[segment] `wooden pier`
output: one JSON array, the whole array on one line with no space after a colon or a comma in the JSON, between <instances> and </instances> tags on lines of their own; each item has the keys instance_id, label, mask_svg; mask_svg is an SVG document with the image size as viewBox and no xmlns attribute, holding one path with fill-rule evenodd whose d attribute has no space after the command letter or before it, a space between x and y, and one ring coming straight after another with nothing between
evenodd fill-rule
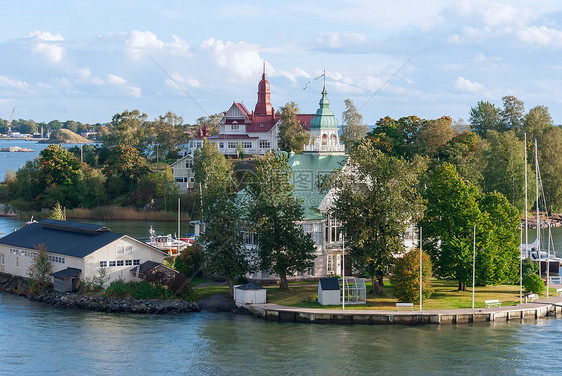
<instances>
[{"instance_id":1,"label":"wooden pier","mask_svg":"<svg viewBox=\"0 0 562 376\"><path fill-rule=\"evenodd\" d=\"M399 324L406 325L429 324L460 324L480 322L537 320L548 317L562 317L562 296L557 296L546 299L538 300L534 302L502 307L448 310L417 311L361 310L315 309L281 306L270 304L245 305L252 313L269 321L322 324L351 324L374 325L388 325Z\"/></svg>"}]
</instances>

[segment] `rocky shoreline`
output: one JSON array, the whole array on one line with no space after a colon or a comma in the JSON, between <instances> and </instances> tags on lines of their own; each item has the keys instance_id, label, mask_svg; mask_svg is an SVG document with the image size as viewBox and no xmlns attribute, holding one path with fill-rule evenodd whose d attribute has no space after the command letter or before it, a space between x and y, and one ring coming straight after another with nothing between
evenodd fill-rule
<instances>
[{"instance_id":1,"label":"rocky shoreline","mask_svg":"<svg viewBox=\"0 0 562 376\"><path fill-rule=\"evenodd\" d=\"M38 293L33 292L28 285L27 279L7 274L0 273L0 291L14 294L26 297L31 300L47 303L56 307L79 308L102 312L143 313L153 314L199 312L201 309L197 303L187 302L179 300L175 300L171 301L154 299L146 300L140 300L132 298L109 298L101 296L92 296L73 293L65 293L49 290Z\"/></svg>"}]
</instances>

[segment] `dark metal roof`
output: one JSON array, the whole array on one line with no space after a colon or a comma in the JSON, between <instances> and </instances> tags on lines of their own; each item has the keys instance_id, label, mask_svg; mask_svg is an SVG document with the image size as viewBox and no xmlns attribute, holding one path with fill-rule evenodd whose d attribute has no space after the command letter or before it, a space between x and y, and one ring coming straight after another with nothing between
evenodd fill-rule
<instances>
[{"instance_id":1,"label":"dark metal roof","mask_svg":"<svg viewBox=\"0 0 562 376\"><path fill-rule=\"evenodd\" d=\"M337 278L320 278L320 283L322 290L340 290L339 281Z\"/></svg>"},{"instance_id":2,"label":"dark metal roof","mask_svg":"<svg viewBox=\"0 0 562 376\"><path fill-rule=\"evenodd\" d=\"M137 268L139 269L139 275L142 275L153 269L158 266L162 265L162 264L157 262L151 261L147 261L136 267L132 268L131 271L132 272L136 273Z\"/></svg>"},{"instance_id":3,"label":"dark metal roof","mask_svg":"<svg viewBox=\"0 0 562 376\"><path fill-rule=\"evenodd\" d=\"M65 269L51 274L54 278L61 279L65 279L76 276L82 272L82 269L72 268L69 267Z\"/></svg>"},{"instance_id":4,"label":"dark metal roof","mask_svg":"<svg viewBox=\"0 0 562 376\"><path fill-rule=\"evenodd\" d=\"M100 225L82 223L67 221L61 221L48 219L22 227L22 228L0 239L0 243L8 246L31 249L36 249L39 244L44 244L48 252L75 257L82 258L126 235L111 232L108 228Z\"/></svg>"},{"instance_id":5,"label":"dark metal roof","mask_svg":"<svg viewBox=\"0 0 562 376\"><path fill-rule=\"evenodd\" d=\"M243 290L259 290L264 289L263 287L254 283L249 283L236 287L236 289Z\"/></svg>"}]
</instances>

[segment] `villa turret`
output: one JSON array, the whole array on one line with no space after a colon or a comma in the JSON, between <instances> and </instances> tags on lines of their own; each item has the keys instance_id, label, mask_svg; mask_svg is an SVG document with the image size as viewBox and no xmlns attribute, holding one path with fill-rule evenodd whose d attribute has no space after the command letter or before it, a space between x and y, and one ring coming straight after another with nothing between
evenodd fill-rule
<instances>
[{"instance_id":1,"label":"villa turret","mask_svg":"<svg viewBox=\"0 0 562 376\"><path fill-rule=\"evenodd\" d=\"M336 118L329 107L329 101L327 97L327 93L324 86L322 93L322 97L319 103L319 107L310 123L310 136L308 145L304 145L304 152L312 152L326 154L340 155L345 153L344 145L340 144L339 137L339 126Z\"/></svg>"}]
</instances>

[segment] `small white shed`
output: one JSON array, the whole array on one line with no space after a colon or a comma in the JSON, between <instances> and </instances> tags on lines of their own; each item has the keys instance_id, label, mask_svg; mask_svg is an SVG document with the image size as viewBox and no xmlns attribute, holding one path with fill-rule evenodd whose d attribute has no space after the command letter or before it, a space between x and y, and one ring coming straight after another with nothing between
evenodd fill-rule
<instances>
[{"instance_id":1,"label":"small white shed","mask_svg":"<svg viewBox=\"0 0 562 376\"><path fill-rule=\"evenodd\" d=\"M319 304L324 305L337 305L341 304L340 295L340 289L339 280L336 278L322 278L319 280L318 291L318 300Z\"/></svg>"},{"instance_id":2,"label":"small white shed","mask_svg":"<svg viewBox=\"0 0 562 376\"><path fill-rule=\"evenodd\" d=\"M255 304L266 304L266 289L254 283L247 283L249 284L235 286L234 293L234 298L236 305Z\"/></svg>"}]
</instances>

